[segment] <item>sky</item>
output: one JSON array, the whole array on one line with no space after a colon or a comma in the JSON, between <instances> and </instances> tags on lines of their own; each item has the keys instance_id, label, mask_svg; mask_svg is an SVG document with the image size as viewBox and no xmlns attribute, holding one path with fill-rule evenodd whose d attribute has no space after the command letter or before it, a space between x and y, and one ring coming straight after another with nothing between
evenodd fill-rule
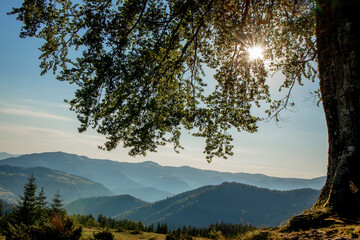
<instances>
[{"instance_id":1,"label":"sky","mask_svg":"<svg viewBox=\"0 0 360 240\"><path fill-rule=\"evenodd\" d=\"M100 150L96 147L104 142L105 138L91 130L81 134L76 130L79 126L75 113L69 110L69 106L64 103L64 99L72 100L76 87L64 82L60 82L50 73L40 77L39 60L41 41L37 39L22 39L18 37L21 25L13 16L7 16L6 12L10 11L13 4L17 4L21 1L5 0L0 0L0 7L0 152L6 152L14 154L22 154L59 151L87 156L91 158L104 159L126 162L134 162L153 161L166 166L189 166L197 168L226 172L237 172L258 173L280 177L312 178L326 175L327 157L327 133L324 115L322 107L317 107L309 92L318 88L318 82L312 83L305 80L303 86L296 86L293 91L293 96L296 106L296 112L285 111L281 112L282 120L277 123L273 121L260 123L258 132L252 134L244 132L233 132L234 155L228 159L214 159L208 164L203 153L204 140L190 136L184 133L181 140L185 148L179 155L173 151L172 146L166 146L159 149L157 153L150 153L145 157L130 157L121 146L110 152ZM282 77L276 76L269 79L270 85L274 90L280 84ZM206 75L207 80L211 82L211 76Z\"/></svg>"}]
</instances>

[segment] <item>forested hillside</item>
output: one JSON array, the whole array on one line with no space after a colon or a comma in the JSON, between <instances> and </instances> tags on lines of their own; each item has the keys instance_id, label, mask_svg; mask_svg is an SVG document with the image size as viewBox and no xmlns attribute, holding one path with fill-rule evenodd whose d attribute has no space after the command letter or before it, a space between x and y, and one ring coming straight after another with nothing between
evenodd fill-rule
<instances>
[{"instance_id":1,"label":"forested hillside","mask_svg":"<svg viewBox=\"0 0 360 240\"><path fill-rule=\"evenodd\" d=\"M29 177L32 175L36 178L36 183L40 189L43 187L46 195L51 197L58 192L62 195L62 200L65 202L69 202L83 197L100 196L109 196L114 194L100 183L97 183L85 178L72 175L62 172L42 167L24 168L4 165L0 165L0 198L4 199L10 202L15 202L18 197L23 191L23 187Z\"/></svg>"},{"instance_id":2,"label":"forested hillside","mask_svg":"<svg viewBox=\"0 0 360 240\"><path fill-rule=\"evenodd\" d=\"M112 217L126 211L131 210L137 207L147 204L148 203L133 197L129 195L118 195L120 196L100 197L84 198L76 200L66 205L65 208L68 214L83 214L87 215L90 214L96 217L100 214L106 217Z\"/></svg>"},{"instance_id":3,"label":"forested hillside","mask_svg":"<svg viewBox=\"0 0 360 240\"><path fill-rule=\"evenodd\" d=\"M126 218L136 221L140 220L147 224L165 221L171 226L181 226L185 224L195 226L206 226L213 223L220 222L224 222L245 224L249 223L258 226L276 226L288 220L292 216L301 212L306 209L310 208L315 202L319 194L318 190L305 189L286 191L278 191L255 187L237 183L222 183L224 184L213 186L207 186L180 194L162 201L140 207L131 211L118 215L116 219Z\"/></svg>"}]
</instances>

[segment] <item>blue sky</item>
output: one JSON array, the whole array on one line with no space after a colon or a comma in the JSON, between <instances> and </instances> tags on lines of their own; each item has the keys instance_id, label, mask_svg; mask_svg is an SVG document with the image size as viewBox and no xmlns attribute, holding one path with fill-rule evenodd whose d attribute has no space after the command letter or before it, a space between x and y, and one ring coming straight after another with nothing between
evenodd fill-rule
<instances>
[{"instance_id":1,"label":"blue sky","mask_svg":"<svg viewBox=\"0 0 360 240\"><path fill-rule=\"evenodd\" d=\"M19 4L19 1L3 0L0 3L0 29L1 33L0 44L0 152L7 152L17 154L40 152L60 151L84 155L92 158L107 159L130 162L154 161L162 165L179 166L185 165L205 169L230 172L262 173L272 176L310 178L326 175L327 157L327 135L323 109L316 106L308 93L317 88L318 84L305 81L305 87L296 86L293 95L297 108L295 112L282 112L282 121L278 123L272 122L260 123L258 133L234 132L234 156L226 160L222 159L214 159L212 163L207 163L203 154L203 140L184 134L182 140L185 149L179 154L174 153L171 146L162 147L157 153L151 153L145 157L128 157L126 149L119 147L110 153L98 150L97 146L103 144L104 138L92 131L81 134L77 133L78 124L75 113L70 111L63 100L72 98L75 87L66 83L57 81L53 75L40 76L39 62L38 58L41 41L36 39L22 39L18 37L21 25L16 21L14 16L7 16L6 12L11 10L12 4ZM281 80L281 75L269 80L272 87L276 89Z\"/></svg>"}]
</instances>

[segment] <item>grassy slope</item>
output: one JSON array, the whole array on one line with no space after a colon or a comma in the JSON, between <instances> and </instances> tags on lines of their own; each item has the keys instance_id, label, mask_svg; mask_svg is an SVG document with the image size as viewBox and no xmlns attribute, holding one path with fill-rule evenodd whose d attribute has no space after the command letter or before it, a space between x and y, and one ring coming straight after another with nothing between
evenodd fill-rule
<instances>
[{"instance_id":1,"label":"grassy slope","mask_svg":"<svg viewBox=\"0 0 360 240\"><path fill-rule=\"evenodd\" d=\"M111 230L115 236L114 240L138 240L143 239L150 240L148 239L159 240L163 240L167 239L165 234L160 234L154 233L144 232L140 234L131 234L131 231L117 232L113 230ZM95 233L99 231L98 229L87 228L83 228L83 231L81 240L86 240L93 236L93 233ZM208 238L195 238L195 237L192 239L197 240L205 240Z\"/></svg>"},{"instance_id":2,"label":"grassy slope","mask_svg":"<svg viewBox=\"0 0 360 240\"><path fill-rule=\"evenodd\" d=\"M360 235L360 225L336 225L324 228L305 230L307 231L284 232L279 228L256 230L254 232L250 232L241 238L241 240L261 240L294 239L300 240L317 239L327 240L340 239L344 240L351 239L359 239Z\"/></svg>"},{"instance_id":3,"label":"grassy slope","mask_svg":"<svg viewBox=\"0 0 360 240\"><path fill-rule=\"evenodd\" d=\"M282 239L286 240L295 239L300 240L319 239L333 239L359 239L360 235L360 225L344 225L339 223L329 227L316 229L312 229L304 231L287 232L283 232L281 228L272 228L256 230L254 232L250 232L238 239L243 240L273 240ZM131 234L131 231L126 231L120 233L113 231L115 236L115 240L133 240L148 239L165 240L166 235L162 234L150 233L145 232L137 235ZM80 240L87 240L88 238L93 236L93 233L99 231L96 229L83 228L83 236ZM194 240L205 240L208 238L197 238L193 237ZM219 240L225 239L223 238L219 238Z\"/></svg>"}]
</instances>

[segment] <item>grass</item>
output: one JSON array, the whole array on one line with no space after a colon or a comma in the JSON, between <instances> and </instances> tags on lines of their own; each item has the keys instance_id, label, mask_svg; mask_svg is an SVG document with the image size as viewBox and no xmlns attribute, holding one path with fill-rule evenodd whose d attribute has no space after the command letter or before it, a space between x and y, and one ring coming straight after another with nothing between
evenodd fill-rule
<instances>
[{"instance_id":1,"label":"grass","mask_svg":"<svg viewBox=\"0 0 360 240\"><path fill-rule=\"evenodd\" d=\"M110 231L114 234L115 238L113 239L118 240L130 240L145 239L150 240L148 239L159 240L165 240L166 236L167 235L152 233L145 232L138 234L131 234L132 231L117 232L114 230L110 229ZM95 233L101 231L95 228L83 228L83 232L82 235L81 240L87 240L93 237L93 233Z\"/></svg>"},{"instance_id":2,"label":"grass","mask_svg":"<svg viewBox=\"0 0 360 240\"><path fill-rule=\"evenodd\" d=\"M295 239L299 240L312 239L344 239L342 238L349 239L360 239L360 225L344 225L339 223L326 227L313 229L292 231L288 232L281 228L277 228L259 229L252 232L249 232L240 238L242 240L258 240Z\"/></svg>"},{"instance_id":3,"label":"grass","mask_svg":"<svg viewBox=\"0 0 360 240\"><path fill-rule=\"evenodd\" d=\"M132 234L133 231L129 231L117 232L113 229L109 230L114 234L115 238L113 239L118 240L139 240L143 239L150 240L163 240L167 239L165 234L160 234L147 232L143 232L139 234ZM81 240L87 240L93 237L93 233L99 232L100 230L96 228L83 228L83 230ZM208 238L193 237L194 240L208 240ZM219 240L224 240L224 238L219 238Z\"/></svg>"}]
</instances>

